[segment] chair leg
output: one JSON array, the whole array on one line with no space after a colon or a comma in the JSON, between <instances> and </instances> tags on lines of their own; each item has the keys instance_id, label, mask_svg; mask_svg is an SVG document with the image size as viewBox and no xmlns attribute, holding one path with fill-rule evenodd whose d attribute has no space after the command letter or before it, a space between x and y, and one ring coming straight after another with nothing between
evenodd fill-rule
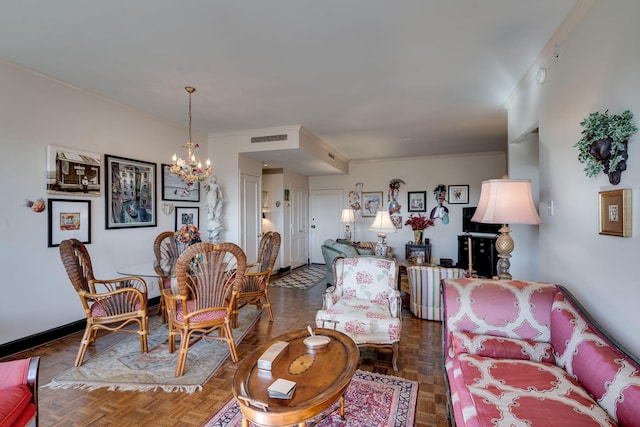
<instances>
[{"instance_id":1,"label":"chair leg","mask_svg":"<svg viewBox=\"0 0 640 427\"><path fill-rule=\"evenodd\" d=\"M183 375L185 369L189 346L189 333L184 333L184 332L180 334L180 345L175 374L176 377L179 377Z\"/></svg>"},{"instance_id":2,"label":"chair leg","mask_svg":"<svg viewBox=\"0 0 640 427\"><path fill-rule=\"evenodd\" d=\"M234 329L238 327L238 302L237 297L234 301L232 308L231 316L231 327L234 328Z\"/></svg>"},{"instance_id":3,"label":"chair leg","mask_svg":"<svg viewBox=\"0 0 640 427\"><path fill-rule=\"evenodd\" d=\"M74 365L76 367L80 367L83 362L84 357L87 349L91 341L92 331L91 325L87 324L85 331L81 340L81 342Z\"/></svg>"},{"instance_id":4,"label":"chair leg","mask_svg":"<svg viewBox=\"0 0 640 427\"><path fill-rule=\"evenodd\" d=\"M140 332L139 330L140 338L141 352L143 353L147 353L148 351L148 318L149 317L145 316L141 319L140 326Z\"/></svg>"},{"instance_id":5,"label":"chair leg","mask_svg":"<svg viewBox=\"0 0 640 427\"><path fill-rule=\"evenodd\" d=\"M274 321L273 312L272 314L271 304L268 296L268 292L265 291L264 296L265 300L265 304L263 305L266 307L269 317L270 321L272 322Z\"/></svg>"},{"instance_id":6,"label":"chair leg","mask_svg":"<svg viewBox=\"0 0 640 427\"><path fill-rule=\"evenodd\" d=\"M230 351L232 359L234 363L238 361L238 357L236 348L235 343L232 332L229 322L225 322L224 327L223 325L225 336L226 334L226 340L228 344Z\"/></svg>"},{"instance_id":7,"label":"chair leg","mask_svg":"<svg viewBox=\"0 0 640 427\"><path fill-rule=\"evenodd\" d=\"M397 363L399 352L399 342L396 342L392 344L393 355L392 353L392 365L395 373L399 372L398 371Z\"/></svg>"}]
</instances>

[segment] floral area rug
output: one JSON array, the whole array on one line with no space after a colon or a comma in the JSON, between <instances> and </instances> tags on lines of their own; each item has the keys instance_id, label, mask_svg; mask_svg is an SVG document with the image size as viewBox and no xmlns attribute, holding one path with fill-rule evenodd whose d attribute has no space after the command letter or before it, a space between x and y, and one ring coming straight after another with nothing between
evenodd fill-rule
<instances>
[{"instance_id":1,"label":"floral area rug","mask_svg":"<svg viewBox=\"0 0 640 427\"><path fill-rule=\"evenodd\" d=\"M81 366L72 368L56 376L46 387L55 389L80 388L91 390L106 387L110 390L137 391L163 390L167 392L182 392L191 393L201 390L203 385L215 372L230 354L227 344L223 341L201 339L189 349L184 376L175 377L175 372L178 350L173 353L168 352L168 332L167 325L161 323L160 318L156 316L149 321L148 353L141 353L138 335L120 334L125 337L113 346L85 360ZM251 306L239 310L238 327L233 332L235 343L239 343L256 323L263 311Z\"/></svg>"},{"instance_id":2,"label":"floral area rug","mask_svg":"<svg viewBox=\"0 0 640 427\"><path fill-rule=\"evenodd\" d=\"M290 273L269 283L269 286L281 287L283 288L307 290L318 284L326 278L326 271L324 265L308 265L295 269Z\"/></svg>"},{"instance_id":3,"label":"floral area rug","mask_svg":"<svg viewBox=\"0 0 640 427\"><path fill-rule=\"evenodd\" d=\"M368 427L396 427L413 426L416 406L418 386L417 382L406 380L401 378L357 370L345 393L345 417L343 421L339 414L339 402L335 403L330 409L307 422L307 426L327 427L331 426ZM205 427L241 427L242 415L235 399L231 399L212 419L208 421ZM251 422L249 426L256 427Z\"/></svg>"}]
</instances>

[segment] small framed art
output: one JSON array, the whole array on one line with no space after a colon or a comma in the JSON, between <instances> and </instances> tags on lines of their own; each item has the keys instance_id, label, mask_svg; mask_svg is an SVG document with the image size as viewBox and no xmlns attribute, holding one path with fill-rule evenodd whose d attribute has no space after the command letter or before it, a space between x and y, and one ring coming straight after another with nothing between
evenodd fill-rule
<instances>
[{"instance_id":1,"label":"small framed art","mask_svg":"<svg viewBox=\"0 0 640 427\"><path fill-rule=\"evenodd\" d=\"M409 191L408 194L408 212L426 212L426 191L421 191L413 192Z\"/></svg>"},{"instance_id":2,"label":"small framed art","mask_svg":"<svg viewBox=\"0 0 640 427\"><path fill-rule=\"evenodd\" d=\"M199 228L199 207L175 207L175 230L177 231L183 226L188 224L192 224Z\"/></svg>"},{"instance_id":3,"label":"small framed art","mask_svg":"<svg viewBox=\"0 0 640 427\"><path fill-rule=\"evenodd\" d=\"M105 154L105 189L106 229L142 227L156 226L156 164L148 162L117 157Z\"/></svg>"},{"instance_id":4,"label":"small framed art","mask_svg":"<svg viewBox=\"0 0 640 427\"><path fill-rule=\"evenodd\" d=\"M383 206L383 191L377 192L363 192L362 195L362 217L375 217L377 213Z\"/></svg>"},{"instance_id":5,"label":"small framed art","mask_svg":"<svg viewBox=\"0 0 640 427\"><path fill-rule=\"evenodd\" d=\"M97 153L83 151L72 148L67 148L49 145L47 147L47 193L67 196L71 195L84 196L100 196L101 192L101 156Z\"/></svg>"},{"instance_id":6,"label":"small framed art","mask_svg":"<svg viewBox=\"0 0 640 427\"><path fill-rule=\"evenodd\" d=\"M599 227L599 234L622 237L631 237L632 233L632 214L631 201L632 189L621 189L617 190L603 191L599 193L600 216Z\"/></svg>"},{"instance_id":7,"label":"small framed art","mask_svg":"<svg viewBox=\"0 0 640 427\"><path fill-rule=\"evenodd\" d=\"M200 182L193 183L184 181L179 177L169 172L170 165L166 164L162 164L162 199L170 201L200 202Z\"/></svg>"},{"instance_id":8,"label":"small framed art","mask_svg":"<svg viewBox=\"0 0 640 427\"><path fill-rule=\"evenodd\" d=\"M58 247L63 240L74 238L86 244L91 243L91 201L85 200L48 199L48 247Z\"/></svg>"},{"instance_id":9,"label":"small framed art","mask_svg":"<svg viewBox=\"0 0 640 427\"><path fill-rule=\"evenodd\" d=\"M448 204L469 204L469 185L448 185Z\"/></svg>"}]
</instances>

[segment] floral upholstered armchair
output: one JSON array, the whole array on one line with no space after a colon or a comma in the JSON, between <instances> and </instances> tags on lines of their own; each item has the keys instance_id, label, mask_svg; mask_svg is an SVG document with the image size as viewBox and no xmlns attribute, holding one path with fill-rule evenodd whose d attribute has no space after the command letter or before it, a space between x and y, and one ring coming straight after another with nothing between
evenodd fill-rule
<instances>
[{"instance_id":1,"label":"floral upholstered armchair","mask_svg":"<svg viewBox=\"0 0 640 427\"><path fill-rule=\"evenodd\" d=\"M393 351L392 367L397 373L397 362L401 329L401 298L397 286L398 267L395 259L366 256L339 258L334 259L333 268L336 285L329 288L324 296L323 309L316 313L316 326L335 329L350 336L359 347L390 347Z\"/></svg>"}]
</instances>

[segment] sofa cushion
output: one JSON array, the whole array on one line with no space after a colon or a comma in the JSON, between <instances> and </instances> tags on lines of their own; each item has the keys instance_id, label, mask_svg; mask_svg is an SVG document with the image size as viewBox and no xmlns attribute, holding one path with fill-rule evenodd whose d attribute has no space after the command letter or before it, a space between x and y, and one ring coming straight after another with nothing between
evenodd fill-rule
<instances>
[{"instance_id":1,"label":"sofa cushion","mask_svg":"<svg viewBox=\"0 0 640 427\"><path fill-rule=\"evenodd\" d=\"M552 334L551 339L556 355L557 364L578 380L608 413L615 420L622 425L634 425L640 418L640 376L639 367L615 349L610 342L593 328L591 324L562 293L558 293L554 300L551 318Z\"/></svg>"},{"instance_id":2,"label":"sofa cushion","mask_svg":"<svg viewBox=\"0 0 640 427\"><path fill-rule=\"evenodd\" d=\"M32 397L32 395L28 387L24 385L14 385L0 390L0 427L11 426L16 421L28 405Z\"/></svg>"},{"instance_id":3,"label":"sofa cushion","mask_svg":"<svg viewBox=\"0 0 640 427\"><path fill-rule=\"evenodd\" d=\"M345 255L342 256L349 257L358 256L358 252L356 248L353 246L349 244L334 242L332 246L331 247L335 250Z\"/></svg>"},{"instance_id":4,"label":"sofa cushion","mask_svg":"<svg viewBox=\"0 0 640 427\"><path fill-rule=\"evenodd\" d=\"M460 408L465 415L465 425L490 426L500 425L511 426L537 425L544 426L559 425L566 426L611 426L615 425L606 413L581 386L562 369L552 364L522 360L489 358L470 354L461 354L459 358L460 364L457 374L463 378L464 387L456 391L460 394L468 393L470 397L459 396L461 402L472 402L472 407Z\"/></svg>"},{"instance_id":5,"label":"sofa cushion","mask_svg":"<svg viewBox=\"0 0 640 427\"><path fill-rule=\"evenodd\" d=\"M476 355L501 359L513 359L530 360L555 364L555 359L553 355L553 346L549 343L537 342L529 340L520 340L458 331L452 333L454 352L457 354L467 353Z\"/></svg>"}]
</instances>

